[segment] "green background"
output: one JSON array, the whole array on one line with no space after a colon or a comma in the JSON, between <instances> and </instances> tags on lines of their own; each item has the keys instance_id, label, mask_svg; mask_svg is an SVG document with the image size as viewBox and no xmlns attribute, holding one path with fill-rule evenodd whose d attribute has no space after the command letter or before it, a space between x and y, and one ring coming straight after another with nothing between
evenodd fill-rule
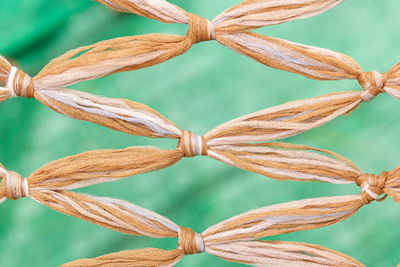
<instances>
[{"instance_id":1,"label":"green background","mask_svg":"<svg viewBox=\"0 0 400 267\"><path fill-rule=\"evenodd\" d=\"M318 82L293 74L269 68L234 52L213 41L195 45L186 54L154 67L133 72L117 74L94 81L81 82L71 88L99 95L129 99L149 105L182 128L203 134L219 124L242 115L289 101L316 96L331 92L361 89L356 81ZM344 195L360 193L358 186L278 181L230 167L205 156L183 160L174 166L163 170L78 190L86 193L123 199L159 213L182 226L191 227L198 232L225 219L252 209L273 204L312 197ZM0 53L33 77L49 61L70 49L115 37L158 32L186 34L187 25L166 24L129 14L121 14L89 0L22 0L18 1L2 1L0 9ZM29 199L22 199L17 201L6 201L0 207L0 266L55 266L75 259L93 257L122 250L149 247L172 249L176 247L177 239L154 239L120 234L80 220L60 214ZM0 104L0 161L7 169L16 171L26 176L50 161L89 150L108 148L122 148L135 145L150 145L162 148L174 148L177 141L130 136L86 122L76 121L56 113L33 99L14 98ZM400 5L399 0L346 0L343 4L317 17L263 28L257 32L305 44L323 47L350 55L367 71L376 70L384 73L399 60L399 47L398 20ZM309 145L332 150L351 159L361 170L373 173L394 169L399 163L400 102L387 94L381 94L369 104L363 104L349 116L343 116L319 128L285 140L292 143ZM268 240L286 240L312 243L343 252L369 266L395 266L400 260L400 205L389 198L383 202L370 204L346 221L325 228L264 238ZM188 11L210 19L239 1L198 0L194 1L171 1ZM215 256L204 254L185 257L177 266L236 266L236 264L222 261Z\"/></svg>"}]
</instances>

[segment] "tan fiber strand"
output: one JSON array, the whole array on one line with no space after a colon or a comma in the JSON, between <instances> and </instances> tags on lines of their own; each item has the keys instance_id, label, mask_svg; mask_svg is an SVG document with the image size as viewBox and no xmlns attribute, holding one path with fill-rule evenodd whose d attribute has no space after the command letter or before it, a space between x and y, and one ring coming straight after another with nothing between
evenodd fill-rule
<instances>
[{"instance_id":1,"label":"tan fiber strand","mask_svg":"<svg viewBox=\"0 0 400 267\"><path fill-rule=\"evenodd\" d=\"M316 267L329 266L363 266L363 265L347 255L316 245L296 242L270 241L257 241L243 242L233 242L228 244L214 245L210 245L207 250L207 253L214 255L228 261L257 266L274 266L278 267L285 266L291 266L295 267L302 266L312 266Z\"/></svg>"},{"instance_id":2,"label":"tan fiber strand","mask_svg":"<svg viewBox=\"0 0 400 267\"><path fill-rule=\"evenodd\" d=\"M11 200L14 200L29 196L27 180L19 174L15 172L11 171L7 171L2 177L1 187L0 192L0 199L3 199L5 197Z\"/></svg>"},{"instance_id":3,"label":"tan fiber strand","mask_svg":"<svg viewBox=\"0 0 400 267\"><path fill-rule=\"evenodd\" d=\"M358 79L364 90L346 107L348 112L355 108L361 101L369 101L378 94L385 91L395 97L400 98L399 88L400 76L399 66L395 65L387 74L381 74L374 72L363 72L359 65L351 58L345 55L325 49L298 44L246 31L265 26L313 16L323 12L341 3L343 0L291 0L284 3L280 1L246 1L229 9L218 16L211 22L194 14L190 14L164 0L151 1L147 0L99 0L99 2L120 11L129 12L165 22L189 24L187 36L159 34L151 34L139 36L117 38L78 48L67 52L47 64L38 75L32 78L11 66L4 57L0 57L0 82L4 80L5 86L0 88L0 101L15 96L34 97L52 109L73 118L91 121L115 129L129 132L129 125L114 114L104 123L98 117L99 113L104 116L103 106L113 105L112 100L96 99L86 95L86 99L96 104L96 100L102 102L97 112L89 112L73 101L78 93L68 90L58 92L67 86L81 81L103 77L117 72L134 70L155 65L184 53L195 43L214 39L221 43L266 65L276 68L301 74L313 79L327 80L344 79ZM124 126L115 126L123 121Z\"/></svg>"},{"instance_id":4,"label":"tan fiber strand","mask_svg":"<svg viewBox=\"0 0 400 267\"><path fill-rule=\"evenodd\" d=\"M119 131L131 134L152 137L179 138L181 133L180 129L157 112L143 104L123 99L113 99L95 96L87 93L69 90L47 90L37 93L37 99L52 109L60 113L76 119L88 121Z\"/></svg>"}]
</instances>

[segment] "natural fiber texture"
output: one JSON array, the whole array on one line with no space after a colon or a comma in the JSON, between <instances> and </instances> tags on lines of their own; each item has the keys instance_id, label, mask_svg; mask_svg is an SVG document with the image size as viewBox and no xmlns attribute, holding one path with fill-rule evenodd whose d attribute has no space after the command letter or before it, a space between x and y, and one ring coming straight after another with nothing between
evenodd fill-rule
<instances>
[{"instance_id":1,"label":"natural fiber texture","mask_svg":"<svg viewBox=\"0 0 400 267\"><path fill-rule=\"evenodd\" d=\"M321 247L307 244L287 242L277 242L256 241L260 238L292 232L313 229L333 224L345 219L353 214L363 205L359 196L353 196L322 198L297 201L266 207L251 211L229 219L209 228L201 234L196 234L193 230L176 226L176 232L174 237L179 237L178 249L170 251L151 249L146 249L131 251L124 251L99 257L91 260L87 259L79 260L63 266L109 266L115 264L114 266L171 266L175 264L186 254L206 252L212 254L229 261L260 266L364 266L348 256ZM107 199L111 202L116 204L116 200ZM182 235L182 231L189 232Z\"/></svg>"},{"instance_id":2,"label":"natural fiber texture","mask_svg":"<svg viewBox=\"0 0 400 267\"><path fill-rule=\"evenodd\" d=\"M384 193L392 197L396 202L400 202L400 166L389 172L384 172L380 175L362 173L350 160L331 151L306 146L275 142L271 143L242 145L231 146L232 154L221 154L231 161L235 166L262 174L275 179L303 181L315 181L342 184L356 183L363 191L362 200L366 205ZM5 170L0 171L4 177L0 191L0 199L6 196L10 199L17 199L23 196L32 196L32 192L44 190L70 190L100 183L120 179L125 177L166 167L175 163L183 156L180 150L161 150L149 147L132 147L121 150L95 150L53 161L34 172L27 180L19 179L19 175L13 173L8 174Z\"/></svg>"},{"instance_id":3,"label":"natural fiber texture","mask_svg":"<svg viewBox=\"0 0 400 267\"><path fill-rule=\"evenodd\" d=\"M397 90L400 86L400 64L396 65L386 74L382 75L376 72L364 73L355 61L346 56L323 49L306 47L262 36L264 47L282 49L271 53L277 57L281 65L271 64L278 68L297 72L312 78L324 79L357 78L364 89L360 91L336 93L288 103L253 113L222 124L202 136L181 129L157 112L146 105L122 99L112 99L61 88L83 80L101 77L117 71L127 70L149 66L161 62L154 59L161 55L164 50L169 52L161 57L166 59L180 54L194 43L214 38L239 38L229 42L231 46L257 43L256 34L243 31L317 14L340 3L341 1L324 1L294 0L284 5L279 1L247 1L224 12L211 23L195 15L190 14L165 1L107 1L99 1L122 11L128 11L166 22L189 23L189 31L187 37L158 35L127 37L131 40L126 44L124 38L105 41L92 46L84 47L68 52L52 61L33 79L13 66L5 59L0 56L0 73L7 87L0 89L0 101L12 96L33 97L52 109L71 118L93 122L125 133L150 137L174 138L180 140L177 150L162 151L154 148L132 148L128 150L139 160L136 173L164 168L177 162L182 157L192 157L198 155L206 155L230 165L279 179L314 180L313 176L299 176L287 174L294 171L279 171L278 156L268 150L268 144L249 144L253 142L265 142L292 136L322 125L337 117L352 111L363 101L369 101L380 92L387 91L395 97L399 96ZM306 158L302 164L294 164L295 168L300 168L309 163ZM341 170L341 162L336 169ZM185 43L182 47L176 43ZM325 181L332 181L328 176Z\"/></svg>"},{"instance_id":4,"label":"natural fiber texture","mask_svg":"<svg viewBox=\"0 0 400 267\"><path fill-rule=\"evenodd\" d=\"M280 175L271 175L271 161L276 161L268 150L268 144L249 144L253 142L265 142L292 136L322 125L341 115L347 114L356 108L362 101L369 100L378 93L385 90L396 96L394 89L400 84L400 65L396 65L388 74L381 76L375 72L360 75L360 82L365 88L360 91L335 93L303 100L295 101L249 114L222 124L202 136L181 129L156 111L145 105L127 100L94 96L90 94L66 89L37 89L35 79L31 80L27 75L13 67L4 58L0 58L0 67L6 70L4 76L8 75L3 100L12 95L33 96L43 104L60 113L76 119L93 122L121 132L142 136L180 139L177 150L163 151L152 148L136 148L137 152L133 152L142 163L139 167L146 171L155 170L169 166L179 161L181 157L192 157L198 155L206 155L230 165L279 179ZM35 87L33 91L32 83Z\"/></svg>"},{"instance_id":5,"label":"natural fiber texture","mask_svg":"<svg viewBox=\"0 0 400 267\"><path fill-rule=\"evenodd\" d=\"M158 137L181 138L181 130L157 112L141 104L121 99L110 99L62 88L80 81L99 78L117 72L131 70L151 66L183 53L194 43L214 38L224 44L263 63L279 69L295 72L311 78L327 80L338 79L358 79L364 90L357 92L337 93L289 103L240 118L218 127L209 133L208 139L214 138L219 141L205 140L208 142L221 144L222 139L234 140L235 143L245 143L250 141L268 141L293 135L316 127L353 110L363 101L368 101L381 92L385 91L400 99L400 64L395 65L386 75L373 72L364 73L355 61L349 57L329 50L301 45L248 32L252 29L316 15L338 5L343 0L301 0L281 1L249 0L227 10L210 22L193 14L189 14L177 7L165 1L119 0L98 1L120 11L131 12L165 22L189 23L188 36L177 36L154 34L142 36L118 38L72 50L53 60L36 76L32 78L11 65L5 58L0 57L0 83L4 83L5 87L0 87L0 101L14 96L33 97L52 109L71 118L93 122L113 129L131 134ZM225 138L228 134L233 136Z\"/></svg>"},{"instance_id":6,"label":"natural fiber texture","mask_svg":"<svg viewBox=\"0 0 400 267\"><path fill-rule=\"evenodd\" d=\"M139 151L136 149L92 151L58 160L44 166L25 179L15 172L7 171L0 165L0 176L2 180L0 191L0 203L7 198L13 200L27 196L59 212L85 220L122 233L160 238L169 237L179 237L179 245L175 251L166 251L149 249L112 254L91 260L81 260L66 266L171 266L178 262L185 254L207 252L230 261L258 265L279 266L283 264L315 264L315 266L338 265L363 266L354 260L341 254L316 246L293 243L248 242L269 236L324 227L341 221L353 215L363 206L374 200L384 200L380 196L385 193L400 204L400 166L389 172L384 172L380 175L362 173L354 164L347 159L327 150L314 149L310 147L277 143L265 144L266 151L257 150L261 153L272 154L269 158L271 178L290 178L296 180L313 180L336 183L357 183L363 192L359 195L310 199L291 202L257 209L229 219L209 228L200 235L188 228L181 227L155 213L120 200L80 194L64 190L77 188L150 170L160 166L141 166L143 161L130 157ZM238 146L240 153L246 154L246 147ZM151 154L151 148L142 148L143 152ZM322 152L334 158L323 155L316 152ZM311 257L311 252L316 254Z\"/></svg>"},{"instance_id":7,"label":"natural fiber texture","mask_svg":"<svg viewBox=\"0 0 400 267\"><path fill-rule=\"evenodd\" d=\"M52 109L73 118L93 122L125 133L150 137L169 138L180 139L176 150L161 151L155 148L132 148L120 151L115 150L110 158L116 157L115 163L120 158L128 158L137 162L136 173L160 169L172 165L184 157L192 157L198 155L206 155L230 165L266 175L270 175L268 162L262 168L256 167L262 165L261 161L265 162L274 157L267 151L266 144L250 144L251 142L270 141L295 135L324 124L341 115L349 113L361 103L363 91L335 93L303 100L290 102L243 116L220 125L202 136L181 129L157 112L146 105L126 100L94 96L87 93L64 89L49 89L41 90L35 89L34 94L35 98ZM96 154L87 160L100 160ZM3 59L3 64L9 63ZM341 169L340 162L337 169ZM25 88L18 91L27 91ZM15 68L8 65L10 69Z\"/></svg>"},{"instance_id":8,"label":"natural fiber texture","mask_svg":"<svg viewBox=\"0 0 400 267\"><path fill-rule=\"evenodd\" d=\"M254 33L247 31L253 29L317 15L339 4L344 0L295 0L285 1L247 0L223 12L213 20L209 21L194 14L190 14L176 6L163 0L156 1L132 0L96 0L119 11L130 12L153 19L168 23L180 23L189 24L189 29L186 36L159 34L152 34L140 36L118 38L104 41L70 51L52 61L31 81L29 77L21 72L11 72L11 66L5 62L0 62L0 79L6 79L11 75L9 87L1 93L0 100L17 95L33 97L33 90L60 89L80 81L99 78L118 72L139 69L155 65L182 54L188 50L193 44L214 39L233 50L252 58L268 66L275 68L300 74L313 79L324 80L351 79L357 79L365 90L360 98L364 101L369 101L378 94L385 91L395 97L400 99L400 65L395 65L388 73L380 74L374 71L365 73L353 59L343 54L320 48L302 45L291 42Z\"/></svg>"},{"instance_id":9,"label":"natural fiber texture","mask_svg":"<svg viewBox=\"0 0 400 267\"><path fill-rule=\"evenodd\" d=\"M119 252L92 259L77 260L64 266L173 266L185 255L206 252L230 261L261 266L364 266L355 260L345 255L319 246L295 242L259 241L264 237L324 227L341 221L355 214L360 208L374 200L381 201L388 196L400 204L400 167L378 175L363 173L349 160L333 152L304 146L281 143L252 143L271 141L298 134L326 123L357 108L360 103L369 101L383 91L400 99L400 62L384 75L374 71L365 73L354 60L346 55L320 48L306 46L249 32L253 29L317 15L341 3L344 0L248 0L225 11L211 21L189 13L164 0L96 0L121 12L129 12L167 23L182 23L190 25L186 36L158 34L112 39L72 50L53 60L36 76L32 78L0 56L0 102L15 96L34 98L55 111L73 118L93 122L125 133L144 136L179 139L177 149L165 150L149 147L135 147L119 150L104 150L92 151L54 161L39 169L26 179L17 173L5 169L0 164L0 202L29 197L55 210L119 232L156 238L177 237L179 241L176 250L145 249ZM358 79L363 91L341 92L288 103L253 113L222 124L202 136L181 129L148 106L123 99L112 99L66 89L69 85L82 81L103 77L114 73L149 67L185 53L193 44L214 39L223 45L271 67L300 74L318 80ZM362 189L360 195L307 199L257 209L231 218L209 228L200 235L189 228L181 227L160 215L121 200L75 193L70 190L164 168L173 165L183 157L193 157L198 155L206 155L232 166L280 180L315 181L343 184L355 183Z\"/></svg>"},{"instance_id":10,"label":"natural fiber texture","mask_svg":"<svg viewBox=\"0 0 400 267\"><path fill-rule=\"evenodd\" d=\"M96 0L99 2L119 11L130 12L153 19L169 23L181 23L188 24L189 28L186 36L159 34L151 34L139 36L117 38L72 50L49 63L38 76L34 86L41 88L55 88L47 86L50 84L59 88L79 81L98 78L117 72L134 70L155 65L185 53L193 44L214 39L224 45L227 36L235 37L235 33L317 15L341 3L344 0L300 0L280 1L254 0L246 1L229 9L222 13L213 20L209 21L194 14L190 14L174 5L162 0L153 1L145 0Z\"/></svg>"},{"instance_id":11,"label":"natural fiber texture","mask_svg":"<svg viewBox=\"0 0 400 267\"><path fill-rule=\"evenodd\" d=\"M256 265L281 266L285 264L289 266L305 265L310 266L364 266L351 258L340 253L326 249L322 247L303 243L255 241L263 237L277 235L297 231L319 228L336 223L349 217L365 204L360 196L329 197L296 201L257 209L229 219L209 228L200 235L196 233L191 229L178 226L171 221L155 213L123 201L115 199L85 195L63 190L66 180L74 180L66 177L79 176L81 171L87 167L88 162L82 161L82 165L73 167L64 174L61 170L54 173L45 173L46 169L57 166L62 160L46 166L34 173L26 179L11 171L7 171L1 166L2 183L0 193L0 199L8 198L13 199L27 196L59 212L85 220L116 231L133 235L141 235L155 238L178 237L179 241L177 249L172 251L165 251L157 249L148 249L132 251L125 251L100 257L92 260L80 260L64 266L171 266L177 263L184 255L205 252L212 254L229 261ZM103 169L99 165L99 173Z\"/></svg>"}]
</instances>

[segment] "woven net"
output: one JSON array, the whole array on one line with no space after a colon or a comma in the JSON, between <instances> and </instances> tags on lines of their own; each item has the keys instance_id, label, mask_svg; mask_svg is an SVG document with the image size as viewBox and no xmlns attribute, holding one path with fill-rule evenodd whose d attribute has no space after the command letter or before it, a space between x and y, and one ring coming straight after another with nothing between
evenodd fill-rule
<instances>
[{"instance_id":1,"label":"woven net","mask_svg":"<svg viewBox=\"0 0 400 267\"><path fill-rule=\"evenodd\" d=\"M400 203L400 168L376 174L364 173L350 160L331 151L276 141L316 128L352 111L363 102L368 102L381 93L387 93L396 98L400 98L400 65L396 64L386 73L364 72L355 60L343 54L320 48L303 45L254 33L250 30L318 15L343 2L338 0L314 1L308 0L274 1L248 0L223 12L211 21L189 13L166 1L112 0L99 2L121 12L133 13L162 22L188 24L189 29L186 36L159 34L117 38L72 50L53 60L32 78L1 56L0 63L0 102L12 97L34 98L54 111L72 118L91 122L128 134L156 138L178 139L176 149L163 150L155 147L132 147L121 149L91 151L57 160L45 165L26 178L1 166L0 202L28 197L59 212L123 233L158 238L179 238L176 250L144 249L114 253L92 259L77 260L64 266L171 266L179 262L185 255L205 252L229 261L261 266L364 266L359 262L341 253L316 245L295 242L259 240L265 237L328 226L346 219L374 200L381 201L388 196ZM359 82L360 90L334 93L308 99L294 101L248 114L221 124L202 135L181 128L155 110L143 104L124 99L111 99L65 88L75 83L103 77L119 72L136 70L158 64L185 53L196 43L213 40L269 67L296 73L315 80L330 80L353 79ZM360 187L360 194L354 195L308 199L259 208L223 221L210 227L200 234L189 228L180 226L158 214L121 200L75 193L70 190L119 179L172 166L185 157L190 157L206 156L231 166L278 180L310 181L348 185L354 183Z\"/></svg>"}]
</instances>

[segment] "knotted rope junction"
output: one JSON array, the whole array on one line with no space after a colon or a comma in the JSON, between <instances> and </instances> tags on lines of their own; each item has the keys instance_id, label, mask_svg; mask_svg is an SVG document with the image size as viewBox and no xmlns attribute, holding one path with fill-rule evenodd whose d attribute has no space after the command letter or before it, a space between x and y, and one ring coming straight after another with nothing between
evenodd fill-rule
<instances>
[{"instance_id":1,"label":"knotted rope junction","mask_svg":"<svg viewBox=\"0 0 400 267\"><path fill-rule=\"evenodd\" d=\"M104 150L88 152L58 160L41 168L26 179L16 173L0 168L0 201L29 197L58 211L124 233L154 237L179 237L177 249L172 251L153 249L120 252L93 259L73 262L68 266L107 266L113 265L146 266L174 265L185 255L206 252L227 260L248 264L276 266L287 264L311 263L316 266L337 265L363 266L362 264L342 254L317 246L303 243L255 241L262 237L326 226L350 217L364 205L376 200L381 201L388 195L399 203L400 168L378 175L362 173L353 163L341 156L329 151L302 146L279 143L251 143L270 141L294 135L319 126L353 110L362 102L368 102L383 91L400 99L400 64L396 64L386 73L364 72L354 60L346 55L320 48L302 45L249 32L253 29L316 15L340 4L343 0L291 0L286 3L280 1L248 0L227 10L211 21L189 13L163 0L96 0L119 11L129 12L168 23L184 23L190 25L186 36L155 34L113 39L72 50L53 60L36 76L32 78L0 56L0 101L17 96L34 98L57 112L77 119L89 121L126 133L151 137L175 138L179 140L177 149L164 151L154 148L129 148L121 150ZM253 113L220 125L203 136L181 129L147 106L127 100L100 97L63 88L78 82L103 77L113 73L149 67L185 53L193 44L214 40L267 66L300 74L312 79L322 80L357 79L364 90L331 94L293 102ZM258 209L232 218L218 224L199 234L188 228L181 227L155 213L119 200L82 195L67 190L78 188L170 166L183 158L199 155L209 156L233 166L265 175L275 179L340 183L356 183L363 191L360 195L302 200ZM120 161L127 158L132 160L122 167ZM98 210L109 211L100 214Z\"/></svg>"},{"instance_id":2,"label":"knotted rope junction","mask_svg":"<svg viewBox=\"0 0 400 267\"><path fill-rule=\"evenodd\" d=\"M258 239L269 236L324 227L341 221L355 214L359 209L384 193L400 203L400 166L390 172L384 172L380 175L364 174L355 167L353 163L341 156L329 157L320 154L321 149L309 154L314 154L315 164L323 170L332 174L336 172L335 162L343 164L342 171L339 176L331 177L332 181L355 182L361 187L362 193L358 195L309 199L275 205L254 210L231 218L209 228L200 234L188 228L178 226L171 221L157 214L121 200L80 194L69 191L65 189L82 187L93 183L87 180L98 178L97 182L102 182L104 177L120 174L118 169L105 171L102 162L94 162L88 158L89 152L51 162L36 171L26 179L14 172L5 170L0 164L0 176L2 180L0 190L0 202L7 198L13 200L23 197L29 197L59 212L85 220L116 231L133 235L142 235L156 238L175 237L179 238L177 249L172 251L166 251L158 249L146 249L120 252L93 259L83 259L64 265L68 266L111 266L109 264L135 266L168 266L176 264L184 255L206 252L226 260L246 264L280 266L284 264L312 263L316 266L337 266L341 265L364 266L351 258L342 254L319 246L293 242L282 242L260 241ZM113 151L102 151L104 160L114 156ZM305 147L294 146L293 153L287 153L288 157L296 154L295 148L301 150ZM99 151L93 151L96 155L100 156ZM310 167L309 174L315 175ZM332 156L336 153L325 151ZM82 169L86 170L83 174Z\"/></svg>"}]
</instances>

